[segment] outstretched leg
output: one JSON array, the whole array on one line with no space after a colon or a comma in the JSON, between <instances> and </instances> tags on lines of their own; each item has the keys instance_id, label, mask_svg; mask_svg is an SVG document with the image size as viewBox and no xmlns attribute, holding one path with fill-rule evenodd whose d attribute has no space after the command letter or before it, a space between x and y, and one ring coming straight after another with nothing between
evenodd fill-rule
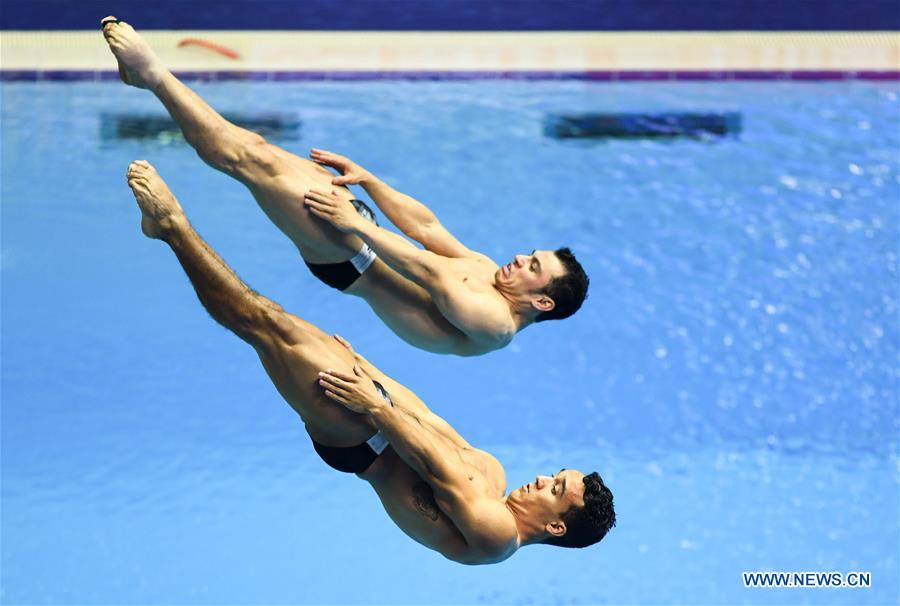
<instances>
[{"instance_id":1,"label":"outstretched leg","mask_svg":"<svg viewBox=\"0 0 900 606\"><path fill-rule=\"evenodd\" d=\"M352 197L348 189L331 185L332 174L320 166L268 143L259 135L228 122L200 97L175 77L162 63L147 43L129 24L108 16L103 21L103 34L117 60L121 77L126 84L149 90L156 95L179 126L185 138L207 164L242 182L250 189L260 206L269 217L298 247L306 260L312 263L332 263L346 260L358 251L361 243L356 237L343 234L311 215L303 205L303 196L309 188L334 189L348 199Z\"/></svg>"},{"instance_id":2,"label":"outstretched leg","mask_svg":"<svg viewBox=\"0 0 900 606\"><path fill-rule=\"evenodd\" d=\"M372 425L368 419L342 408L327 400L317 386L318 372L327 368L352 369L354 359L351 353L314 325L284 311L279 305L255 292L240 279L192 228L181 207L165 183L152 166L144 161L135 161L128 168L128 182L142 212L142 230L147 237L163 240L171 247L188 276L202 304L216 321L254 347L273 382L281 394L303 419L314 438L321 443L334 446L351 446L366 440L372 434Z\"/></svg>"}]
</instances>

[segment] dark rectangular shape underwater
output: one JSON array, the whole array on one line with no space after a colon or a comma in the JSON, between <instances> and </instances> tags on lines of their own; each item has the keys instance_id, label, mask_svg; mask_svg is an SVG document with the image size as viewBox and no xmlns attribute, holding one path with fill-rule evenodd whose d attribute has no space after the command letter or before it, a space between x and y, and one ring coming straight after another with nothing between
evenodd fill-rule
<instances>
[{"instance_id":1,"label":"dark rectangular shape underwater","mask_svg":"<svg viewBox=\"0 0 900 606\"><path fill-rule=\"evenodd\" d=\"M116 114L101 114L99 121L102 140L125 139L153 139L162 138L182 140L182 134L177 124L168 115ZM297 140L300 136L300 122L296 116L276 113L256 114L228 113L223 116L232 123L261 135L265 138L280 141L288 141Z\"/></svg>"},{"instance_id":2,"label":"dark rectangular shape underwater","mask_svg":"<svg viewBox=\"0 0 900 606\"><path fill-rule=\"evenodd\" d=\"M742 115L738 112L705 113L691 112L676 112L642 113L628 112L624 113L591 113L575 115L549 115L544 120L544 132L546 136L559 139L576 138L669 138L686 137L701 138L706 137L737 136L741 133Z\"/></svg>"}]
</instances>

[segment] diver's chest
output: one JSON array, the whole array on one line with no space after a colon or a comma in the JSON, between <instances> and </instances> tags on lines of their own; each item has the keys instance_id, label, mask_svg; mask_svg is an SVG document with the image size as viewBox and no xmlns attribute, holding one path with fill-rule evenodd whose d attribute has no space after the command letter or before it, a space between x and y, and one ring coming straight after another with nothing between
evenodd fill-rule
<instances>
[{"instance_id":1,"label":"diver's chest","mask_svg":"<svg viewBox=\"0 0 900 606\"><path fill-rule=\"evenodd\" d=\"M469 289L476 292L487 292L491 287L493 280L493 273L489 267L482 263L470 261L466 261L454 265L452 271L455 280Z\"/></svg>"},{"instance_id":2,"label":"diver's chest","mask_svg":"<svg viewBox=\"0 0 900 606\"><path fill-rule=\"evenodd\" d=\"M491 498L501 498L505 493L505 473L502 467L496 459L483 451L475 449L460 451L460 471L466 472L466 478L475 490Z\"/></svg>"}]
</instances>

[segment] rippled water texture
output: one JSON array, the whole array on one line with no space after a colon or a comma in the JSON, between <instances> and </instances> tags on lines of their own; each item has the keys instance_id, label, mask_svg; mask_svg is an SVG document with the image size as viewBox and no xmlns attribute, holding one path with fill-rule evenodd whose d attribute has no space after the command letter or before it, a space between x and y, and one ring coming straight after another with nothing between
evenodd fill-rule
<instances>
[{"instance_id":1,"label":"rippled water texture","mask_svg":"<svg viewBox=\"0 0 900 606\"><path fill-rule=\"evenodd\" d=\"M529 328L506 350L475 359L448 358L413 350L386 330L364 304L329 290L312 278L287 240L268 222L242 187L204 165L182 141L103 140L100 116L162 113L151 95L112 84L3 84L2 89L2 597L6 603L698 603L886 604L900 600L898 585L898 343L899 131L897 84L478 82L456 83L254 83L198 84L196 89L222 112L291 115L301 122L299 139L283 143L300 154L315 146L346 153L400 189L427 202L463 241L505 263L514 253L569 244L592 277L591 297L575 319ZM253 287L326 330L344 335L373 362L409 386L475 444L495 452L507 466L510 488L565 466L599 470L616 495L619 524L598 547L573 551L531 547L502 565L475 569L457 566L415 544L393 527L364 483L322 465L295 416L273 390L251 350L206 317L170 251L140 236L139 215L123 178L128 162L141 157L156 164L199 231ZM741 137L712 141L552 140L540 128L547 113L729 111L743 114ZM871 589L752 590L742 587L741 571L872 571Z\"/></svg>"}]
</instances>

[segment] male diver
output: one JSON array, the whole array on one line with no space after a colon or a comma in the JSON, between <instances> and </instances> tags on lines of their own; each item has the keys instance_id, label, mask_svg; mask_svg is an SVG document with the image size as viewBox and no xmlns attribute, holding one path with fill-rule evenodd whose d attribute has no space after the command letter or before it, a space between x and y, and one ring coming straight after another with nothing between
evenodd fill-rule
<instances>
[{"instance_id":1,"label":"male diver","mask_svg":"<svg viewBox=\"0 0 900 606\"><path fill-rule=\"evenodd\" d=\"M110 16L101 21L104 37L117 60L122 81L151 91L158 97L204 162L247 185L267 217L296 245L313 274L332 287L365 299L378 316L399 336L414 346L433 352L470 356L483 354L507 345L518 331L535 322L568 317L580 308L588 289L588 277L569 249L541 250L519 255L502 267L459 242L423 204L395 190L345 157L314 149L308 161L266 142L262 137L228 122L167 70L143 38L130 25ZM361 184L382 211L401 231L424 246L424 251L398 235L377 226L370 210L350 193L347 184ZM335 168L343 174L336 178L325 166Z\"/></svg>"},{"instance_id":2,"label":"male diver","mask_svg":"<svg viewBox=\"0 0 900 606\"><path fill-rule=\"evenodd\" d=\"M215 320L254 347L273 384L302 419L319 455L333 468L358 475L374 488L390 518L412 539L450 559L465 564L484 564L503 561L524 545L543 543L567 547L583 547L599 541L615 523L612 494L596 472L588 475L567 468L552 476L537 476L534 481L507 494L504 468L490 453L472 447L449 424L430 411L413 392L386 376L337 337L333 338L249 288L196 233L169 188L149 163L137 160L128 167L127 179L142 213L141 229L148 237L162 240L173 249L205 308Z\"/></svg>"}]
</instances>

